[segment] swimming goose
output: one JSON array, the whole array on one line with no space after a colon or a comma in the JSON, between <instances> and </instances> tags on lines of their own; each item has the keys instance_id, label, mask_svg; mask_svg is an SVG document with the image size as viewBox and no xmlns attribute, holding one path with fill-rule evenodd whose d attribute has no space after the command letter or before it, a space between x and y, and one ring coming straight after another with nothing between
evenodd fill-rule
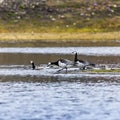
<instances>
[{"instance_id":1,"label":"swimming goose","mask_svg":"<svg viewBox=\"0 0 120 120\"><path fill-rule=\"evenodd\" d=\"M30 61L31 65L32 65L32 69L35 70L39 70L44 68L45 67L39 66L39 67L34 65L36 64L32 61Z\"/></svg>"},{"instance_id":2,"label":"swimming goose","mask_svg":"<svg viewBox=\"0 0 120 120\"><path fill-rule=\"evenodd\" d=\"M33 61L30 61L31 65L32 65L32 69L35 70L36 67Z\"/></svg>"},{"instance_id":3,"label":"swimming goose","mask_svg":"<svg viewBox=\"0 0 120 120\"><path fill-rule=\"evenodd\" d=\"M95 67L95 64L91 63L90 63L87 61L85 61L78 59L77 54L77 52L75 52L74 63L75 66L80 67L80 69L81 69L85 70L87 66Z\"/></svg>"},{"instance_id":4,"label":"swimming goose","mask_svg":"<svg viewBox=\"0 0 120 120\"><path fill-rule=\"evenodd\" d=\"M74 64L75 63L67 59L60 59L54 62L50 62L49 61L48 66L55 65L62 68L62 69L58 71L60 71L64 69L66 69L66 73L67 72L67 68L69 68L73 66Z\"/></svg>"}]
</instances>

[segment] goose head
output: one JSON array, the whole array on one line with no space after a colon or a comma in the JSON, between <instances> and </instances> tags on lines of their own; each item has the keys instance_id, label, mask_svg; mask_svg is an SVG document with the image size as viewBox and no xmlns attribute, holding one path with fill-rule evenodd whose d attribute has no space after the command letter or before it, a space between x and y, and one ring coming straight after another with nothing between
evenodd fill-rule
<instances>
[{"instance_id":1,"label":"goose head","mask_svg":"<svg viewBox=\"0 0 120 120\"><path fill-rule=\"evenodd\" d=\"M51 64L52 65L50 61L47 65L48 68Z\"/></svg>"}]
</instances>

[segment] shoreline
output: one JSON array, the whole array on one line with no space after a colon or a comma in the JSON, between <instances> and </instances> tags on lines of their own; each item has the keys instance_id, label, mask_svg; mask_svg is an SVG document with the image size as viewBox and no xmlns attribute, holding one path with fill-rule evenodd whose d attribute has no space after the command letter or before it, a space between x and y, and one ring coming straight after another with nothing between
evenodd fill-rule
<instances>
[{"instance_id":1,"label":"shoreline","mask_svg":"<svg viewBox=\"0 0 120 120\"><path fill-rule=\"evenodd\" d=\"M90 32L92 33L88 32L82 33L83 32L78 33L80 32L58 32L60 33L56 32L50 32L44 33L46 32L36 33L32 33L34 32L28 33L11 32L9 33L0 33L0 41L17 41L15 42L20 41L36 41L53 42L71 42L88 41L109 41L120 40L120 31L115 31L117 32L95 32L97 33Z\"/></svg>"}]
</instances>

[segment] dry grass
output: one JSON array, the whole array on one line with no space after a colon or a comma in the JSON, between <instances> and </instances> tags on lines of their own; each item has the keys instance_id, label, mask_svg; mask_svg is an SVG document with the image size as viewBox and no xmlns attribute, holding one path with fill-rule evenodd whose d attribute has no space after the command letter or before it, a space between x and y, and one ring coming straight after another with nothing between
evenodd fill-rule
<instances>
[{"instance_id":1,"label":"dry grass","mask_svg":"<svg viewBox=\"0 0 120 120\"><path fill-rule=\"evenodd\" d=\"M103 32L99 33L77 33L73 32L73 33L68 32L64 33L60 32L62 33L54 33L56 32L52 33L54 32L50 33L0 33L0 40L8 40L6 41L13 40L15 41L22 40L20 41L25 40L39 40L52 41L56 41L56 43L58 39L58 41L60 40L64 41L81 40L120 40L120 31L116 32L109 32L101 33Z\"/></svg>"}]
</instances>

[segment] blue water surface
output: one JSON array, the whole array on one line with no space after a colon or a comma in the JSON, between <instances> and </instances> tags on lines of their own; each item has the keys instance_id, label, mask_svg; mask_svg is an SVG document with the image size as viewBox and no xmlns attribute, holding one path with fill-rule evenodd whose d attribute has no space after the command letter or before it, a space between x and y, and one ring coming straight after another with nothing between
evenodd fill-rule
<instances>
[{"instance_id":1,"label":"blue water surface","mask_svg":"<svg viewBox=\"0 0 120 120\"><path fill-rule=\"evenodd\" d=\"M88 59L88 56L94 56L95 63L110 64L114 62L114 66L119 68L120 47L40 47L36 48L32 47L10 47L8 48L3 46L0 50L1 59L0 64L0 120L120 120L120 76L119 72L115 73L116 72L110 73L88 73L90 72L82 73L79 69L75 70L69 70L67 74L63 71L57 75L55 72L59 70L54 68L50 69L46 68L46 67L39 70L32 70L29 61L38 59L39 63L44 63L46 66L50 59L50 61L56 60L56 56L59 58L58 54L63 55L75 55L71 52L75 51L78 52L79 57L81 60L81 55L85 55L86 59ZM38 54L42 54L45 55L38 58ZM104 59L104 58L98 56L108 57ZM51 54L53 56L47 56ZM44 59L40 58L43 57Z\"/></svg>"},{"instance_id":2,"label":"blue water surface","mask_svg":"<svg viewBox=\"0 0 120 120\"><path fill-rule=\"evenodd\" d=\"M119 83L111 82L91 83L93 82L70 82L64 81L62 82L1 82L0 85L1 90L0 91L0 119L3 120L3 119L8 120L119 120L120 116L120 85Z\"/></svg>"}]
</instances>

